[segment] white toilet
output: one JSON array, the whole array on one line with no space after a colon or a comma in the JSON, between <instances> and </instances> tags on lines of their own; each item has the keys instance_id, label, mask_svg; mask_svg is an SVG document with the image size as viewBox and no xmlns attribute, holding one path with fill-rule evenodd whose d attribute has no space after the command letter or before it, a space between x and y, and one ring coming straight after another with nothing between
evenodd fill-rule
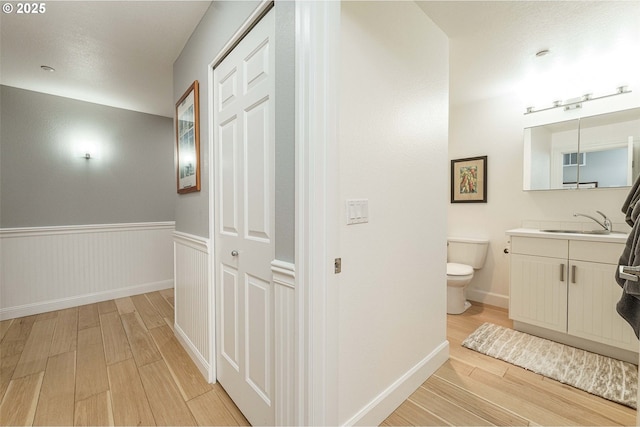
<instances>
[{"instance_id":1,"label":"white toilet","mask_svg":"<svg viewBox=\"0 0 640 427\"><path fill-rule=\"evenodd\" d=\"M461 314L472 305L466 300L465 293L466 287L471 281L474 275L474 271L483 267L485 262L488 245L488 240L469 238L448 238L447 261L447 314Z\"/></svg>"}]
</instances>

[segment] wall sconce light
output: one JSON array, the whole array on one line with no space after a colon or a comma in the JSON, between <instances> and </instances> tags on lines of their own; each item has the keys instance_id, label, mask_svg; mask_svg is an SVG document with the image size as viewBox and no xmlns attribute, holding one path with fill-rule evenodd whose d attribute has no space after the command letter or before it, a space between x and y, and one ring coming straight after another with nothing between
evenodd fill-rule
<instances>
[{"instance_id":1,"label":"wall sconce light","mask_svg":"<svg viewBox=\"0 0 640 427\"><path fill-rule=\"evenodd\" d=\"M524 115L542 111L550 110L555 108L564 107L564 110L567 111L582 108L582 103L590 101L614 96L629 93L631 93L627 86L621 86L616 88L616 92L596 97L593 97L591 93L584 94L582 97L568 99L564 102L559 100L554 101L551 107L536 109L532 106L527 107Z\"/></svg>"}]
</instances>

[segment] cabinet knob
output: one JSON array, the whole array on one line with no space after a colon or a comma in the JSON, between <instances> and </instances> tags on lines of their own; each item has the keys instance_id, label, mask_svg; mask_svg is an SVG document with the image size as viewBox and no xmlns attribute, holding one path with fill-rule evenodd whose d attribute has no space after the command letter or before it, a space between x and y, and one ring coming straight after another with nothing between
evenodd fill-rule
<instances>
[{"instance_id":1,"label":"cabinet knob","mask_svg":"<svg viewBox=\"0 0 640 427\"><path fill-rule=\"evenodd\" d=\"M504 248L503 252L506 254L509 254L510 253L509 248Z\"/></svg>"}]
</instances>

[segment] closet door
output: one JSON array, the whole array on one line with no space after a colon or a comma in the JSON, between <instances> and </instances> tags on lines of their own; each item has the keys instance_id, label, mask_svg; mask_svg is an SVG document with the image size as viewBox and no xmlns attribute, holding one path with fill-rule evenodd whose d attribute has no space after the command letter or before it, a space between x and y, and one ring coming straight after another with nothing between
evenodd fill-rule
<instances>
[{"instance_id":1,"label":"closet door","mask_svg":"<svg viewBox=\"0 0 640 427\"><path fill-rule=\"evenodd\" d=\"M214 88L215 170L216 176L215 201L216 304L217 346L217 379L252 425L275 425L274 345L274 299L271 265L275 255L274 237L274 161L275 117L274 11L270 10L214 70Z\"/></svg>"}]
</instances>

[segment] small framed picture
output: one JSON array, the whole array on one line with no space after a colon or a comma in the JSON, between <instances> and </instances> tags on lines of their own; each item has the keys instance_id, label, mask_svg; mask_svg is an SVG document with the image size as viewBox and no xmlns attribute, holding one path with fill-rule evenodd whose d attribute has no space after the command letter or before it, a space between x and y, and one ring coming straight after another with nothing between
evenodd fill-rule
<instances>
[{"instance_id":1,"label":"small framed picture","mask_svg":"<svg viewBox=\"0 0 640 427\"><path fill-rule=\"evenodd\" d=\"M487 156L475 157L451 160L451 203L487 203Z\"/></svg>"},{"instance_id":2,"label":"small framed picture","mask_svg":"<svg viewBox=\"0 0 640 427\"><path fill-rule=\"evenodd\" d=\"M177 163L177 192L181 194L200 191L200 150L199 127L199 88L197 79L187 90L176 104L176 119Z\"/></svg>"}]
</instances>

